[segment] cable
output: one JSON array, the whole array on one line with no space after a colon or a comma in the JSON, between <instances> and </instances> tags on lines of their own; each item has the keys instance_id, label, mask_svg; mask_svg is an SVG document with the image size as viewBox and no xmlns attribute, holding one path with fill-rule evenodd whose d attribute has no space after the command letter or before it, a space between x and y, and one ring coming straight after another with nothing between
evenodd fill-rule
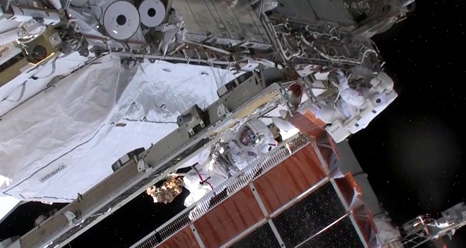
<instances>
[{"instance_id":1,"label":"cable","mask_svg":"<svg viewBox=\"0 0 466 248\"><path fill-rule=\"evenodd\" d=\"M37 79L43 79L48 77L54 74L56 70L56 62L59 58L63 58L58 56L56 57L52 60L52 69L50 73L44 76L38 77L35 78ZM42 70L38 72L34 75L34 76L41 72Z\"/></svg>"},{"instance_id":2,"label":"cable","mask_svg":"<svg viewBox=\"0 0 466 248\"><path fill-rule=\"evenodd\" d=\"M107 126L109 124L102 124L97 130L89 139L85 141L59 156L40 168L30 175L12 187L3 192L7 195L9 191L17 187L21 184L33 177L36 174L43 169L44 169L61 158L67 155L75 150L80 147L88 143L94 139L103 127Z\"/></svg>"},{"instance_id":3,"label":"cable","mask_svg":"<svg viewBox=\"0 0 466 248\"><path fill-rule=\"evenodd\" d=\"M22 98L24 95L26 88L26 83L28 82L27 80L23 82L21 91L20 95L17 100L12 100L8 99L8 96L7 96L3 99L0 101L0 103L4 101L13 102L19 102Z\"/></svg>"},{"instance_id":4,"label":"cable","mask_svg":"<svg viewBox=\"0 0 466 248\"><path fill-rule=\"evenodd\" d=\"M43 89L34 94L19 104L15 106L5 113L0 116L0 120L5 116L15 109L39 94L46 91L49 87L47 87ZM62 79L81 69L86 66L93 63L97 58L92 58L87 61L83 63L85 64L81 66L74 70L73 70L62 78Z\"/></svg>"},{"instance_id":5,"label":"cable","mask_svg":"<svg viewBox=\"0 0 466 248\"><path fill-rule=\"evenodd\" d=\"M144 122L158 124L177 124L177 122L173 121L153 121L145 119L137 120L126 118L124 118L122 119L130 122Z\"/></svg>"},{"instance_id":6,"label":"cable","mask_svg":"<svg viewBox=\"0 0 466 248\"><path fill-rule=\"evenodd\" d=\"M71 1L72 0L66 0L66 1L63 8L65 10L69 9Z\"/></svg>"}]
</instances>

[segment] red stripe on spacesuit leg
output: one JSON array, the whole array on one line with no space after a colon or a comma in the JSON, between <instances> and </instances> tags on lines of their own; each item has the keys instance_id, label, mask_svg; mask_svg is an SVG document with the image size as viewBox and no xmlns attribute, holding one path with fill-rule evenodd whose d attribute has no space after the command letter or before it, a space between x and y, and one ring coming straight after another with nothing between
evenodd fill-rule
<instances>
[{"instance_id":1,"label":"red stripe on spacesuit leg","mask_svg":"<svg viewBox=\"0 0 466 248\"><path fill-rule=\"evenodd\" d=\"M206 183L210 186L212 190L214 189L213 185L209 182L207 180L209 179L205 179L205 181L202 176L198 170L195 166L196 165L192 166L195 171L198 175L200 179L201 184Z\"/></svg>"}]
</instances>

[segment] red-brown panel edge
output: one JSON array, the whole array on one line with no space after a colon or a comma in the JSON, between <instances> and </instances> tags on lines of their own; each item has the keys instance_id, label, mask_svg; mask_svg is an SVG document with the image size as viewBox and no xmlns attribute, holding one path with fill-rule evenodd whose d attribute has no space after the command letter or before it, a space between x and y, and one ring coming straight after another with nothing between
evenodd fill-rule
<instances>
[{"instance_id":1,"label":"red-brown panel edge","mask_svg":"<svg viewBox=\"0 0 466 248\"><path fill-rule=\"evenodd\" d=\"M326 175L314 150L311 145L308 145L254 181L254 184L268 212L271 213L279 208L323 179Z\"/></svg>"},{"instance_id":2,"label":"red-brown panel edge","mask_svg":"<svg viewBox=\"0 0 466 248\"><path fill-rule=\"evenodd\" d=\"M298 112L294 113L294 116L289 119L290 123L291 123L303 133L304 133L314 138L315 138L321 135L325 132L324 125L326 124L319 119L314 116L309 110L306 110L304 114L302 114Z\"/></svg>"},{"instance_id":3,"label":"red-brown panel edge","mask_svg":"<svg viewBox=\"0 0 466 248\"><path fill-rule=\"evenodd\" d=\"M343 177L339 178L335 178L336 185L337 185L345 200L347 205L351 208L352 208L354 198L359 196L362 194L362 190L355 180L351 172L349 172Z\"/></svg>"},{"instance_id":4,"label":"red-brown panel edge","mask_svg":"<svg viewBox=\"0 0 466 248\"><path fill-rule=\"evenodd\" d=\"M262 219L264 219L264 216L250 188L249 187L245 187L223 202L194 222L194 224L206 248L210 248L219 247Z\"/></svg>"},{"instance_id":5,"label":"red-brown panel edge","mask_svg":"<svg viewBox=\"0 0 466 248\"><path fill-rule=\"evenodd\" d=\"M189 226L188 226L178 232L173 236L169 239L164 242L159 246L157 247L162 248L200 248L200 247L192 231Z\"/></svg>"}]
</instances>

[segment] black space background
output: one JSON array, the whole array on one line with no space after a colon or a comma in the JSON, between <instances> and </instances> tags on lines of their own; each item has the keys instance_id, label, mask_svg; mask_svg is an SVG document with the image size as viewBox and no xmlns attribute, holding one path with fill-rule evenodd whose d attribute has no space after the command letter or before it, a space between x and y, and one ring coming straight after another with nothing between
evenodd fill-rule
<instances>
[{"instance_id":1,"label":"black space background","mask_svg":"<svg viewBox=\"0 0 466 248\"><path fill-rule=\"evenodd\" d=\"M369 176L370 181L382 205L390 214L395 224L401 224L422 213L436 214L461 201L466 201L466 170L464 164L466 160L466 130L465 126L466 100L466 64L465 59L466 1L462 0L437 1L427 0L418 0L416 8L407 20L397 24L385 33L375 36L374 40L378 46L386 62L386 71L394 78L399 97L364 130L350 138L350 143L360 163ZM150 198L144 195L137 198L71 243L68 247L128 247L167 220L182 208L183 196L168 206L152 204ZM32 228L34 219L53 208L59 209L64 204L56 204L49 206L37 203L29 203L21 206L0 225L0 240L15 235L22 235ZM458 231L451 242L447 238L448 248L466 248L466 227ZM428 244L421 247L434 247Z\"/></svg>"}]
</instances>

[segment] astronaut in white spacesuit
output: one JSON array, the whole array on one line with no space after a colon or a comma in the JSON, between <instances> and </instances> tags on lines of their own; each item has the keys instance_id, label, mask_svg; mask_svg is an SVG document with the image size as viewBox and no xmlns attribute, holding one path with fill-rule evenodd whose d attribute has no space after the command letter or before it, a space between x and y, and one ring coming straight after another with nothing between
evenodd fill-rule
<instances>
[{"instance_id":1,"label":"astronaut in white spacesuit","mask_svg":"<svg viewBox=\"0 0 466 248\"><path fill-rule=\"evenodd\" d=\"M184 205L188 206L194 203L200 199L206 194L221 184L226 180L251 164L262 155L274 148L277 144L272 133L266 125L261 120L250 120L241 127L238 132L233 132L224 139L214 145L211 149L207 149L196 157L187 162L190 164L194 164L189 172L184 177L184 185L190 191L190 195L185 200Z\"/></svg>"},{"instance_id":2,"label":"astronaut in white spacesuit","mask_svg":"<svg viewBox=\"0 0 466 248\"><path fill-rule=\"evenodd\" d=\"M300 104L296 108L299 113L304 114L308 110L318 119L327 124L325 128L332 138L338 143L343 141L350 135L355 133L363 129L398 96L396 92L395 93L393 80L384 72L380 72L376 74L364 67L354 67L346 73L338 69L329 73L327 79L333 86L322 91L323 87L327 87L323 81L317 80L311 83L311 89L315 97L301 103L301 98L300 91L291 91L292 98L297 99ZM296 128L287 121L287 116L281 114L281 116L272 118L275 125L282 131L287 131ZM314 86L316 91L312 90Z\"/></svg>"},{"instance_id":3,"label":"astronaut in white spacesuit","mask_svg":"<svg viewBox=\"0 0 466 248\"><path fill-rule=\"evenodd\" d=\"M260 155L268 153L272 149L277 146L277 142L275 141L272 133L266 125L262 121L255 119L257 120L250 120L241 128L237 139L232 139L228 144L227 148L228 148L235 166L237 168L240 170L244 169L246 167L256 160Z\"/></svg>"},{"instance_id":4,"label":"astronaut in white spacesuit","mask_svg":"<svg viewBox=\"0 0 466 248\"><path fill-rule=\"evenodd\" d=\"M327 99L320 99L317 97L318 103L308 101L300 107L305 109L309 109L317 118L329 125L326 128L327 131L338 144L349 136L367 127L370 122L391 103L393 102L397 95L393 88L393 81L385 72L379 72L376 76L372 73L366 73L363 68L357 68L352 71L351 81L349 83L349 77L340 70L335 71L329 75L329 81L333 83L337 88L337 97L330 101Z\"/></svg>"},{"instance_id":5,"label":"astronaut in white spacesuit","mask_svg":"<svg viewBox=\"0 0 466 248\"><path fill-rule=\"evenodd\" d=\"M369 107L367 101L373 101L372 106L382 106L388 105L388 101L393 100L390 94L393 90L393 82L389 76L385 73L381 72L376 76L370 76L373 77L369 80L369 84L362 83L357 83L351 87L348 81L348 78L340 69L329 75L329 81L333 82L336 87L337 85L339 98L333 103L328 103L320 102L319 106L313 105L311 108L312 112L320 119L326 123L331 124L338 120L346 120L355 116L363 109Z\"/></svg>"}]
</instances>

